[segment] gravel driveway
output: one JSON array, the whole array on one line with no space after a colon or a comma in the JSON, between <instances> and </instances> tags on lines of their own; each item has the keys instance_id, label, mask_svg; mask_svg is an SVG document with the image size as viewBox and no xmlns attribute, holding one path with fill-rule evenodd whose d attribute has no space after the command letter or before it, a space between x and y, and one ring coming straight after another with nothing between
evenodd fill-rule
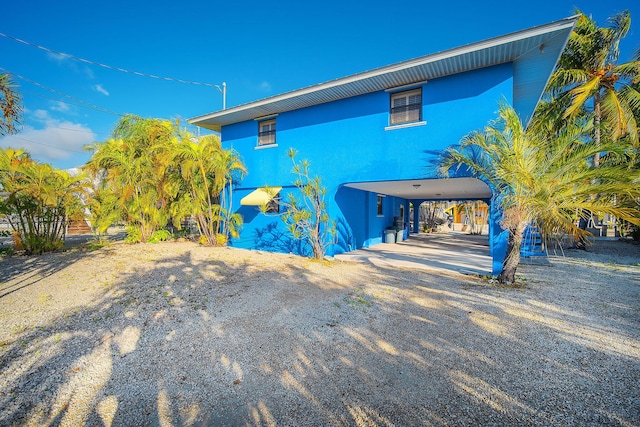
<instances>
[{"instance_id":1,"label":"gravel driveway","mask_svg":"<svg viewBox=\"0 0 640 427\"><path fill-rule=\"evenodd\" d=\"M79 249L36 257L12 257L0 260L0 425L161 425L339 426L472 425L640 425L640 251L637 245L615 241L597 241L591 252L569 251L566 257L551 257L551 266L525 265L519 269L524 288L503 288L474 276L343 262L318 262L290 256L222 248L204 248L188 242L135 245L116 244L94 252Z\"/></svg>"}]
</instances>

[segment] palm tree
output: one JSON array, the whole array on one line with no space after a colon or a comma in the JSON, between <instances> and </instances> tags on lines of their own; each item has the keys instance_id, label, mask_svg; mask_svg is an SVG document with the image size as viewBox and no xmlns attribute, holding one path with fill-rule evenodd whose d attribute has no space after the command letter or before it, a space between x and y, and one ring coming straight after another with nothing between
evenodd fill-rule
<instances>
[{"instance_id":1,"label":"palm tree","mask_svg":"<svg viewBox=\"0 0 640 427\"><path fill-rule=\"evenodd\" d=\"M554 105L562 110L561 116L565 119L574 118L586 112L593 115L593 141L598 148L604 136L614 141L627 136L633 143L638 144L638 125L634 111L640 107L640 93L636 85L640 76L640 62L637 57L627 63L619 63L619 43L627 34L630 28L631 18L627 10L610 17L610 27L598 27L595 21L578 10L579 17L575 28L559 61L557 70L552 74L547 90L554 100ZM599 166L601 153L605 150L595 151L593 159L594 166Z\"/></svg>"},{"instance_id":2,"label":"palm tree","mask_svg":"<svg viewBox=\"0 0 640 427\"><path fill-rule=\"evenodd\" d=\"M133 115L122 116L117 124L111 139L86 148L95 152L85 167L95 177L101 177L106 185L113 189L117 189L118 205L127 221L132 225L131 241L145 241L157 230L165 226L170 220L170 204L177 196L179 188L171 178L173 173L170 152L177 143L177 127L170 121L158 119L148 119Z\"/></svg>"},{"instance_id":3,"label":"palm tree","mask_svg":"<svg viewBox=\"0 0 640 427\"><path fill-rule=\"evenodd\" d=\"M640 173L623 162L608 162L594 169L587 159L601 151L607 151L609 156L625 156L631 147L621 142L606 141L599 147L583 141L593 127L570 122L552 138L539 130L543 126L535 126L525 129L514 109L506 104L501 104L497 121L491 123L482 131L473 132L463 138L458 146L452 146L444 151L438 161L438 169L441 175L446 176L462 168L490 185L494 193L494 203L498 203L504 214L500 225L509 232L507 252L498 280L502 283L513 283L520 258L520 249L524 232L527 226L534 222L541 227L544 235L549 236L555 233L567 233L583 237L587 233L575 225L575 212L595 211L606 213L640 224L640 211L617 205L615 195L640 196Z\"/></svg>"},{"instance_id":4,"label":"palm tree","mask_svg":"<svg viewBox=\"0 0 640 427\"><path fill-rule=\"evenodd\" d=\"M22 104L20 94L16 91L16 87L12 81L11 77L8 74L4 73L0 75L0 109L2 112L2 117L0 117L0 136L16 133L20 124L22 116Z\"/></svg>"},{"instance_id":5,"label":"palm tree","mask_svg":"<svg viewBox=\"0 0 640 427\"><path fill-rule=\"evenodd\" d=\"M218 227L219 205L215 202L216 195L212 187L212 178L216 165L216 157L215 144L211 144L209 139L202 139L199 143L185 135L184 140L177 147L175 153L175 163L179 165L180 173L185 189L177 206L181 206L180 211L191 213L194 217L201 237L201 242L208 245L215 244Z\"/></svg>"},{"instance_id":6,"label":"palm tree","mask_svg":"<svg viewBox=\"0 0 640 427\"><path fill-rule=\"evenodd\" d=\"M239 232L238 228L242 223L242 218L237 214L232 214L231 209L233 202L233 185L244 177L247 172L245 165L240 159L238 153L233 150L226 150L222 148L219 138L215 137L218 145L217 168L217 175L221 179L216 179L216 184L215 189L219 191L220 197L221 233L225 235L229 234L233 237L237 237Z\"/></svg>"},{"instance_id":7,"label":"palm tree","mask_svg":"<svg viewBox=\"0 0 640 427\"><path fill-rule=\"evenodd\" d=\"M209 245L225 243L227 232L233 236L237 236L237 228L243 221L235 214L230 214L231 202L231 187L235 178L244 174L247 170L236 153L230 150L224 150L218 137L211 135L196 139L187 134L175 150L174 164L179 165L181 178L186 189L181 200L176 206L183 208L188 207L195 218L201 238L201 243Z\"/></svg>"},{"instance_id":8,"label":"palm tree","mask_svg":"<svg viewBox=\"0 0 640 427\"><path fill-rule=\"evenodd\" d=\"M227 234L236 235L242 218L230 213L230 188L236 178L244 174L246 169L235 152L223 149L217 136L206 136L197 140L188 133L180 130L176 123L159 119L147 119L132 115L122 117L117 124L111 139L86 148L95 152L85 167L102 183L93 202L100 221L101 230L110 220L119 217L113 207L113 197L117 200L116 205L123 218L132 226L129 241L146 241L157 230L165 226L171 219L177 227L186 216L194 215L203 244L225 244Z\"/></svg>"},{"instance_id":9,"label":"palm tree","mask_svg":"<svg viewBox=\"0 0 640 427\"><path fill-rule=\"evenodd\" d=\"M81 175L72 176L65 171L55 169L49 165L35 162L22 150L0 149L0 186L5 194L0 203L0 213L7 215L14 232L15 240L29 253L40 253L61 248L64 237L66 224L69 218L82 215L81 197L84 193L86 182Z\"/></svg>"},{"instance_id":10,"label":"palm tree","mask_svg":"<svg viewBox=\"0 0 640 427\"><path fill-rule=\"evenodd\" d=\"M111 183L99 183L91 189L91 195L88 201L88 207L90 212L91 228L98 242L102 241L104 235L110 226L122 218L122 211L118 206L118 196L116 191L112 188Z\"/></svg>"}]
</instances>

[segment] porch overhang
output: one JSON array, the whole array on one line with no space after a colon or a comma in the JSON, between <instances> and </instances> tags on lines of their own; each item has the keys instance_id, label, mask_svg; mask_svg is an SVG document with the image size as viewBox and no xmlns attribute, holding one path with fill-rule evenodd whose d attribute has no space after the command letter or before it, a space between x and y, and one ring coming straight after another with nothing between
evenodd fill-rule
<instances>
[{"instance_id":1,"label":"porch overhang","mask_svg":"<svg viewBox=\"0 0 640 427\"><path fill-rule=\"evenodd\" d=\"M343 185L347 187L379 194L411 200L483 200L490 199L492 195L492 191L486 183L476 178L470 177L459 177L457 178L439 178L359 182L347 183Z\"/></svg>"},{"instance_id":2,"label":"porch overhang","mask_svg":"<svg viewBox=\"0 0 640 427\"><path fill-rule=\"evenodd\" d=\"M241 199L240 204L243 206L264 206L272 200L280 191L282 187L267 187L263 188L259 188L250 193Z\"/></svg>"}]
</instances>

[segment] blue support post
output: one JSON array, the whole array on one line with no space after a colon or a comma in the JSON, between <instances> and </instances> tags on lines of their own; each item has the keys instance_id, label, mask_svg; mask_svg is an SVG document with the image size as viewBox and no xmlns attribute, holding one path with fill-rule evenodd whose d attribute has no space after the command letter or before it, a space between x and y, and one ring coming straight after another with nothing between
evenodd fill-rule
<instances>
[{"instance_id":1,"label":"blue support post","mask_svg":"<svg viewBox=\"0 0 640 427\"><path fill-rule=\"evenodd\" d=\"M412 202L414 207L413 214L413 232L415 233L419 233L420 229L419 228L419 221L420 205L422 201L413 200Z\"/></svg>"},{"instance_id":2,"label":"blue support post","mask_svg":"<svg viewBox=\"0 0 640 427\"><path fill-rule=\"evenodd\" d=\"M503 229L500 224L503 217L503 211L498 206L498 202L494 196L489 202L489 220L488 218L490 245L490 252L492 259L492 274L495 276L499 275L502 271L502 267L506 254L508 243L508 231Z\"/></svg>"}]
</instances>

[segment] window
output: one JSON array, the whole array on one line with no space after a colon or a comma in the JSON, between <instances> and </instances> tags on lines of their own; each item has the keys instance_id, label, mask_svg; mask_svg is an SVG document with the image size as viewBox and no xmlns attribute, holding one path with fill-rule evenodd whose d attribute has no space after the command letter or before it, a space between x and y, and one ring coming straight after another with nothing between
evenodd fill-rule
<instances>
[{"instance_id":1,"label":"window","mask_svg":"<svg viewBox=\"0 0 640 427\"><path fill-rule=\"evenodd\" d=\"M276 120L272 119L259 122L258 141L258 145L264 145L275 144L276 140Z\"/></svg>"},{"instance_id":2,"label":"window","mask_svg":"<svg viewBox=\"0 0 640 427\"><path fill-rule=\"evenodd\" d=\"M379 216L383 216L383 197L385 196L379 195L377 197L377 215Z\"/></svg>"},{"instance_id":3,"label":"window","mask_svg":"<svg viewBox=\"0 0 640 427\"><path fill-rule=\"evenodd\" d=\"M265 213L279 213L280 211L280 195L278 194L269 200L270 201L266 204Z\"/></svg>"},{"instance_id":4,"label":"window","mask_svg":"<svg viewBox=\"0 0 640 427\"><path fill-rule=\"evenodd\" d=\"M407 123L419 122L422 118L422 90L420 89L413 90L396 93L391 94L391 102L390 125L397 125Z\"/></svg>"}]
</instances>

